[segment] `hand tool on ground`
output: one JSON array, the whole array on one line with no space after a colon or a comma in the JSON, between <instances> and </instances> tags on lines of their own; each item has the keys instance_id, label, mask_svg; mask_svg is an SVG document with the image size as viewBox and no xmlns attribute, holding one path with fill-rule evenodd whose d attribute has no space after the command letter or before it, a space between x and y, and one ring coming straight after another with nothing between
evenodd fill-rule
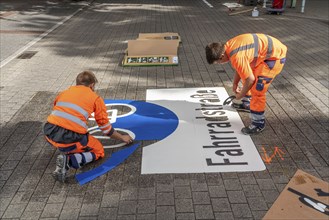
<instances>
[{"instance_id":1,"label":"hand tool on ground","mask_svg":"<svg viewBox=\"0 0 329 220\"><path fill-rule=\"evenodd\" d=\"M234 95L230 96L223 102L223 105L228 105L237 97Z\"/></svg>"}]
</instances>

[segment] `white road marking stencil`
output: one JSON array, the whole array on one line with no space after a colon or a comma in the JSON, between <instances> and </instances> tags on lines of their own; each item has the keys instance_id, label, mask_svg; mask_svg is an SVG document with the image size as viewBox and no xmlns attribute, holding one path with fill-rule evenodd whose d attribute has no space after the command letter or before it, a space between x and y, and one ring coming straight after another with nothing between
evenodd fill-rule
<instances>
[{"instance_id":1,"label":"white road marking stencil","mask_svg":"<svg viewBox=\"0 0 329 220\"><path fill-rule=\"evenodd\" d=\"M162 106L170 110L176 114L179 120L178 128L170 135L166 138L158 142L143 148L142 163L142 174L169 173L193 173L216 172L239 172L260 171L266 168L255 146L250 137L242 134L240 130L244 125L239 115L235 110L228 106L222 106L223 102L228 96L225 88L219 87L211 87L209 88L192 88L170 89L157 89L147 90L146 102L153 103Z\"/></svg>"}]
</instances>

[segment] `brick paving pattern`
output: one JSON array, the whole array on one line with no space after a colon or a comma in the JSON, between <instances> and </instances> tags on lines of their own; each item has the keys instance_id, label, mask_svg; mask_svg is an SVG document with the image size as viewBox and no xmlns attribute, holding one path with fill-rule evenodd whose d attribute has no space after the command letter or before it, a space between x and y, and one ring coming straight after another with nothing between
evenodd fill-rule
<instances>
[{"instance_id":1,"label":"brick paving pattern","mask_svg":"<svg viewBox=\"0 0 329 220\"><path fill-rule=\"evenodd\" d=\"M38 52L30 59L14 59L1 69L1 84L0 207L0 219L156 219L261 219L274 202L298 168L329 182L329 124L328 19L314 19L301 16L269 15L262 13L255 19L249 13L229 17L222 1L207 0L215 7L211 8L202 1L172 0L130 0L118 1L94 0L91 4L34 45L29 50ZM141 148L114 170L81 187L73 178L75 171L71 170L68 184L56 183L51 176L58 152L45 142L42 132L42 126L51 110L51 104L57 93L74 84L76 74L85 69L94 70L99 80L97 91L105 99L124 99L145 100L147 89L201 87L224 86L230 94L234 70L228 65L207 65L203 48L207 43L219 40L227 40L236 35L248 32L260 32L275 36L288 46L287 62L283 71L273 82L268 92L266 113L267 127L263 134L251 137L260 153L263 147L279 146L284 152L284 160L275 157L271 164L266 164L267 170L259 172L141 175ZM183 40L179 48L180 65L172 67L123 67L119 64L123 57L127 40L136 38L141 32L178 32ZM103 161L98 161L83 168L79 173L100 165ZM239 113L245 125L249 122L248 113ZM106 150L106 159L117 150ZM143 146L152 143L144 140Z\"/></svg>"}]
</instances>

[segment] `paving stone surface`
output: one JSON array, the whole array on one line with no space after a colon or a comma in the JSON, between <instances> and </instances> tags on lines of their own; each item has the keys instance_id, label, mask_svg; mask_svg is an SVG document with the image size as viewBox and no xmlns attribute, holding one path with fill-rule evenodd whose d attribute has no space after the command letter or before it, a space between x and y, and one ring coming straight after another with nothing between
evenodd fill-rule
<instances>
[{"instance_id":1,"label":"paving stone surface","mask_svg":"<svg viewBox=\"0 0 329 220\"><path fill-rule=\"evenodd\" d=\"M266 15L263 10L257 19L247 13L229 16L223 0L207 0L211 7L201 0L192 1L182 0L110 0L87 1L74 4L68 0L58 4L54 1L58 15L52 10L41 10L43 20L28 20L34 24L41 22L45 28L80 8L79 12L28 49L37 52L31 59L14 59L1 68L0 107L1 136L0 141L0 219L164 219L262 219L296 171L300 169L329 182L329 90L328 9L328 0L307 1L305 14L298 13L300 5L293 9L287 8L283 15ZM123 99L146 100L146 89L204 87L223 86L231 94L234 71L230 65L207 65L203 48L210 42L224 40L245 32L260 32L275 36L288 46L287 62L283 71L273 82L268 92L266 113L267 127L263 133L252 138L260 154L266 149L272 153L276 145L284 152L283 159L274 158L271 164L266 164L266 170L258 172L228 173L141 175L141 165L142 147L152 143L147 141L128 159L113 170L91 182L81 186L75 181L74 175L98 166L116 150L106 150L106 157L77 171L71 170L68 182L64 184L54 181L51 175L58 152L45 142L42 132L42 126L51 110L52 103L57 93L74 84L77 73L87 69L94 71L99 81L97 92L106 99ZM171 67L122 67L120 63L124 55L127 40L136 38L142 32L178 32L183 39L178 52L180 65ZM14 18L15 14L4 14L1 7L1 24ZM247 113L239 113L245 125L250 121ZM24 15L24 4L14 10ZM0 28L10 27L10 22ZM6 1L6 7L10 6L10 1ZM26 28L23 21L21 28ZM10 40L6 35L6 42ZM1 37L1 50L3 41Z\"/></svg>"}]
</instances>

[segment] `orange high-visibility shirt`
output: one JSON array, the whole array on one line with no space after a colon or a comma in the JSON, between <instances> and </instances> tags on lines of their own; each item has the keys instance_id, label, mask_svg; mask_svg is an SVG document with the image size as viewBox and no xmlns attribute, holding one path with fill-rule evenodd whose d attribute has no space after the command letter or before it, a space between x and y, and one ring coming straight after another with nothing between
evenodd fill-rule
<instances>
[{"instance_id":1,"label":"orange high-visibility shirt","mask_svg":"<svg viewBox=\"0 0 329 220\"><path fill-rule=\"evenodd\" d=\"M60 93L55 99L52 113L48 116L47 121L53 124L78 133L83 134L87 133L87 121L90 116L94 111L94 116L97 123L104 134L108 134L112 130L112 126L109 122L107 111L105 104L102 98L100 97L93 91L89 87L81 85L76 86L72 86L68 89Z\"/></svg>"},{"instance_id":2,"label":"orange high-visibility shirt","mask_svg":"<svg viewBox=\"0 0 329 220\"><path fill-rule=\"evenodd\" d=\"M234 68L237 72L243 81L252 74L255 67L264 62L264 60L278 60L286 57L287 47L283 44L277 39L268 35L262 34L248 34L243 34L235 37L226 42L225 46L225 50L233 68Z\"/></svg>"}]
</instances>

